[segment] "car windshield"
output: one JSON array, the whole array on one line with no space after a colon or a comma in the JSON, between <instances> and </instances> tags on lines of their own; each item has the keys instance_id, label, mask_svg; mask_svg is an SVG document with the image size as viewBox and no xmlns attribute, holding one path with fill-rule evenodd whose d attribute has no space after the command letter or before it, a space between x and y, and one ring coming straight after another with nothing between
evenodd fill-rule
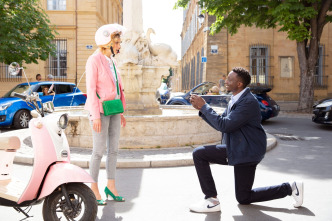
<instances>
[{"instance_id":1,"label":"car windshield","mask_svg":"<svg viewBox=\"0 0 332 221\"><path fill-rule=\"evenodd\" d=\"M4 98L15 97L13 96L12 95L13 92L20 93L30 94L31 93L31 89L29 89L29 85L17 85L3 96Z\"/></svg>"},{"instance_id":2,"label":"car windshield","mask_svg":"<svg viewBox=\"0 0 332 221\"><path fill-rule=\"evenodd\" d=\"M195 89L194 89L192 93L196 94L203 95L207 94L210 89L214 86L216 85L213 83L205 83L207 84L203 84L198 87Z\"/></svg>"}]
</instances>

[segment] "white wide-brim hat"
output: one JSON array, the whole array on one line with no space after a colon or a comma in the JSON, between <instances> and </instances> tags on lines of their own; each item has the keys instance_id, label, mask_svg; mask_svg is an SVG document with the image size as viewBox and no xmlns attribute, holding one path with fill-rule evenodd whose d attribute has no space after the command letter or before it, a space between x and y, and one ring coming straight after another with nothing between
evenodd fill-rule
<instances>
[{"instance_id":1,"label":"white wide-brim hat","mask_svg":"<svg viewBox=\"0 0 332 221\"><path fill-rule=\"evenodd\" d=\"M98 46L107 44L108 43L111 41L111 35L114 33L118 33L121 35L125 32L125 28L121 25L117 24L109 24L101 26L96 32L95 35L95 41Z\"/></svg>"}]
</instances>

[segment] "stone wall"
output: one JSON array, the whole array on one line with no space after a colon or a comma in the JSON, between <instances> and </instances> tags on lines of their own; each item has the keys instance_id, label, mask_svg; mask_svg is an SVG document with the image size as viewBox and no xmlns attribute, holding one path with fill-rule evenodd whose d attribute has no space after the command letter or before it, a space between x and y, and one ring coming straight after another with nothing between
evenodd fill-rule
<instances>
[{"instance_id":1,"label":"stone wall","mask_svg":"<svg viewBox=\"0 0 332 221\"><path fill-rule=\"evenodd\" d=\"M212 128L198 116L197 111L190 107L178 106L167 115L162 115L130 116L126 116L127 126L121 128L120 143L120 148L151 148L174 147L203 144L217 142L221 140L221 133ZM70 147L77 147L92 148L92 140L91 127L86 113L76 114L71 115L69 111L69 124L66 129L66 133ZM222 113L222 108L218 112ZM187 111L182 108L187 108Z\"/></svg>"}]
</instances>

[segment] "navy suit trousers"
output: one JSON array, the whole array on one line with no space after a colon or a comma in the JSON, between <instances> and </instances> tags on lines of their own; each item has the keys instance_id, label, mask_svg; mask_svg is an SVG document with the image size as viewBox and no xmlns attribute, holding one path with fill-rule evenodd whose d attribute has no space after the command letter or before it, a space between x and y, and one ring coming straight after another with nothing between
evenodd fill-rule
<instances>
[{"instance_id":1,"label":"navy suit trousers","mask_svg":"<svg viewBox=\"0 0 332 221\"><path fill-rule=\"evenodd\" d=\"M254 181L257 162L249 163L234 165L235 191L237 201L241 204L250 204L250 203L266 201L282 198L292 194L291 187L289 183L283 183L279 185L271 186L267 187L263 187L252 189ZM196 148L193 152L193 158L196 170L200 184L202 190L205 195L205 198L213 197L217 197L217 192L214 180L211 171L210 167L210 163L212 163L224 165L228 165L227 159L226 146L224 145L211 145L209 146L203 146Z\"/></svg>"}]
</instances>

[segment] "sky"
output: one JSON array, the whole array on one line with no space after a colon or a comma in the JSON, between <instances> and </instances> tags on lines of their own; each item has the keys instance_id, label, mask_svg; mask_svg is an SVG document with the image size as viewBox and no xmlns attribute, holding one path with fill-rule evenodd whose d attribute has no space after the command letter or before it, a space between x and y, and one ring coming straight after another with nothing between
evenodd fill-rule
<instances>
[{"instance_id":1,"label":"sky","mask_svg":"<svg viewBox=\"0 0 332 221\"><path fill-rule=\"evenodd\" d=\"M143 20L143 29L146 34L147 28L154 28L155 34L151 34L151 41L154 43L164 43L170 45L177 55L177 59L180 60L181 58L181 38L180 36L182 28L183 20L183 12L182 8L176 9L178 10L173 10L176 0L142 0Z\"/></svg>"}]
</instances>

